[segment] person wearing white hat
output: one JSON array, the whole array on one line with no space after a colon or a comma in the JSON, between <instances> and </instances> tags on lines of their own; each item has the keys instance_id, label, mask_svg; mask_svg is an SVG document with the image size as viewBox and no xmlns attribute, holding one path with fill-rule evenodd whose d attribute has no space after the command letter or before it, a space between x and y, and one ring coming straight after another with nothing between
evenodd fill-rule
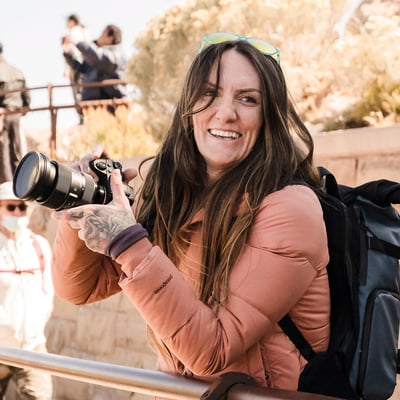
<instances>
[{"instance_id":1,"label":"person wearing white hat","mask_svg":"<svg viewBox=\"0 0 400 400\"><path fill-rule=\"evenodd\" d=\"M16 196L13 191L12 182L8 181L0 184L0 346L20 348L32 351L47 352L46 345L45 326L52 312L54 292L51 276L51 250L49 244L45 238L32 232L28 227L27 204ZM28 370L6 365L0 363L0 400L4 398L10 380L14 381L16 391L22 400L50 400L52 396L52 383L51 376L34 370Z\"/></svg>"}]
</instances>

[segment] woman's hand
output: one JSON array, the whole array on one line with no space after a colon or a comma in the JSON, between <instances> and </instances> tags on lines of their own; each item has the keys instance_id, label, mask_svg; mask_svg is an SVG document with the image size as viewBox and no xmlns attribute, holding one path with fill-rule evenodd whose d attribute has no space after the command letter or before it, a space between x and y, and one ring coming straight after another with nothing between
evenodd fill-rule
<instances>
[{"instance_id":1,"label":"woman's hand","mask_svg":"<svg viewBox=\"0 0 400 400\"><path fill-rule=\"evenodd\" d=\"M134 216L128 200L125 194L120 170L117 169L112 172L110 181L113 198L111 202L105 205L93 204L86 205L64 210L53 212L52 217L56 220L64 220L73 228L79 230L78 235L80 239L84 241L87 247L93 251L106 254L109 245L116 235L131 225L136 224L136 220Z\"/></svg>"},{"instance_id":2,"label":"woman's hand","mask_svg":"<svg viewBox=\"0 0 400 400\"><path fill-rule=\"evenodd\" d=\"M79 161L75 162L71 165L71 168L90 175L97 181L98 180L97 176L91 169L89 165L90 161L103 157L107 157L107 155L104 150L103 146L99 144L96 144L93 148L91 152L84 155Z\"/></svg>"},{"instance_id":3,"label":"woman's hand","mask_svg":"<svg viewBox=\"0 0 400 400\"><path fill-rule=\"evenodd\" d=\"M95 182L98 182L98 177L94 171L90 167L90 161L101 158L109 158L108 153L104 149L104 147L100 144L96 144L93 148L91 152L86 154L78 161L71 164L71 168L84 173L88 174L94 178ZM123 171L124 182L128 183L137 176L137 170L133 168L128 168Z\"/></svg>"}]
</instances>

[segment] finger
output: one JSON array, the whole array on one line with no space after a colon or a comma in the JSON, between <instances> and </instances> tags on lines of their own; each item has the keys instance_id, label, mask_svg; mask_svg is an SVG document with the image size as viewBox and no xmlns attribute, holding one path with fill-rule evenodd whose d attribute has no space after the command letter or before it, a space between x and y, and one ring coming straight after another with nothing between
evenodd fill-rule
<instances>
[{"instance_id":1,"label":"finger","mask_svg":"<svg viewBox=\"0 0 400 400\"><path fill-rule=\"evenodd\" d=\"M53 211L51 214L52 219L57 220L55 221L59 221L65 219L65 216L63 211Z\"/></svg>"},{"instance_id":2,"label":"finger","mask_svg":"<svg viewBox=\"0 0 400 400\"><path fill-rule=\"evenodd\" d=\"M72 220L67 217L67 213L64 211L53 211L51 215L52 219L56 220L57 221L65 221L71 228L75 229L79 229L81 228L80 224L78 220Z\"/></svg>"},{"instance_id":3,"label":"finger","mask_svg":"<svg viewBox=\"0 0 400 400\"><path fill-rule=\"evenodd\" d=\"M101 144L97 144L93 146L91 154L92 155L92 159L96 159L101 157L105 157L105 153L104 146Z\"/></svg>"},{"instance_id":4,"label":"finger","mask_svg":"<svg viewBox=\"0 0 400 400\"><path fill-rule=\"evenodd\" d=\"M74 208L65 212L66 216L67 214L69 218L69 220L74 221L78 221L85 217L85 213L83 210L83 209Z\"/></svg>"},{"instance_id":5,"label":"finger","mask_svg":"<svg viewBox=\"0 0 400 400\"><path fill-rule=\"evenodd\" d=\"M74 221L78 221L85 217L85 212L84 207L86 206L79 206L81 207L77 207L69 209L65 209L58 211L53 211L51 215L53 219L58 220Z\"/></svg>"},{"instance_id":6,"label":"finger","mask_svg":"<svg viewBox=\"0 0 400 400\"><path fill-rule=\"evenodd\" d=\"M124 187L120 170L116 169L112 171L112 172L110 180L112 195L113 193L113 203L117 202L117 203L121 204L121 201L124 206L126 202L129 205L129 204L128 200L125 194Z\"/></svg>"},{"instance_id":7,"label":"finger","mask_svg":"<svg viewBox=\"0 0 400 400\"><path fill-rule=\"evenodd\" d=\"M93 158L91 153L86 153L79 161L79 170L85 173L90 173L91 170L89 166L89 163Z\"/></svg>"},{"instance_id":8,"label":"finger","mask_svg":"<svg viewBox=\"0 0 400 400\"><path fill-rule=\"evenodd\" d=\"M80 168L79 161L77 161L75 162L70 165L70 168L75 170L80 171Z\"/></svg>"}]
</instances>

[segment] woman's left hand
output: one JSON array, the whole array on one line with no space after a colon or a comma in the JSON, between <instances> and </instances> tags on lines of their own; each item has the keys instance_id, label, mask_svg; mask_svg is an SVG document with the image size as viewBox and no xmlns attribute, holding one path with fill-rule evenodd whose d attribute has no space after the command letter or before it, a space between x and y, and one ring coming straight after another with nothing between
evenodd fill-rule
<instances>
[{"instance_id":1,"label":"woman's left hand","mask_svg":"<svg viewBox=\"0 0 400 400\"><path fill-rule=\"evenodd\" d=\"M78 234L79 238L85 242L87 247L93 251L106 254L109 245L116 235L131 225L136 224L136 220L128 200L125 194L120 171L117 169L112 172L110 183L113 197L111 202L105 205L95 204L91 204L53 212L52 217L56 220L64 220L73 228L79 230Z\"/></svg>"}]
</instances>

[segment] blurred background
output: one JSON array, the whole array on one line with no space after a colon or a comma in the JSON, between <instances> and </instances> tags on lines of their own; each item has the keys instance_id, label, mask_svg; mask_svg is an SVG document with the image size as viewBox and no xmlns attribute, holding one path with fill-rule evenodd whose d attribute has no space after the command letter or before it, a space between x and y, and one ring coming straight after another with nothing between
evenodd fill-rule
<instances>
[{"instance_id":1,"label":"blurred background","mask_svg":"<svg viewBox=\"0 0 400 400\"><path fill-rule=\"evenodd\" d=\"M104 141L111 146L115 158L153 152L167 126L186 68L196 53L203 34L219 31L233 32L266 40L277 46L281 50L282 67L286 75L289 87L301 114L313 133L348 128L389 125L399 121L400 103L400 0L243 0L239 2L232 0L169 0L147 1L146 6L127 0L118 0L112 3L102 0L91 2L38 0L34 2L16 0L7 6L0 29L0 40L4 43L4 57L24 71L29 87L67 82L63 75L64 66L60 42L65 32L65 19L71 13L77 13L95 39L107 23L114 23L123 29L123 44L129 58L126 76L133 105L117 119L91 111L84 126L77 127L77 116L73 109L59 111L57 119L57 134L59 158L75 158L95 142ZM23 128L33 140L48 135L50 124L49 112L29 112L23 119ZM55 91L54 101L59 104L70 104L72 100L71 89L66 88ZM47 91L32 93L32 107L46 105L48 101ZM39 140L37 146L45 146L47 141Z\"/></svg>"}]
</instances>

